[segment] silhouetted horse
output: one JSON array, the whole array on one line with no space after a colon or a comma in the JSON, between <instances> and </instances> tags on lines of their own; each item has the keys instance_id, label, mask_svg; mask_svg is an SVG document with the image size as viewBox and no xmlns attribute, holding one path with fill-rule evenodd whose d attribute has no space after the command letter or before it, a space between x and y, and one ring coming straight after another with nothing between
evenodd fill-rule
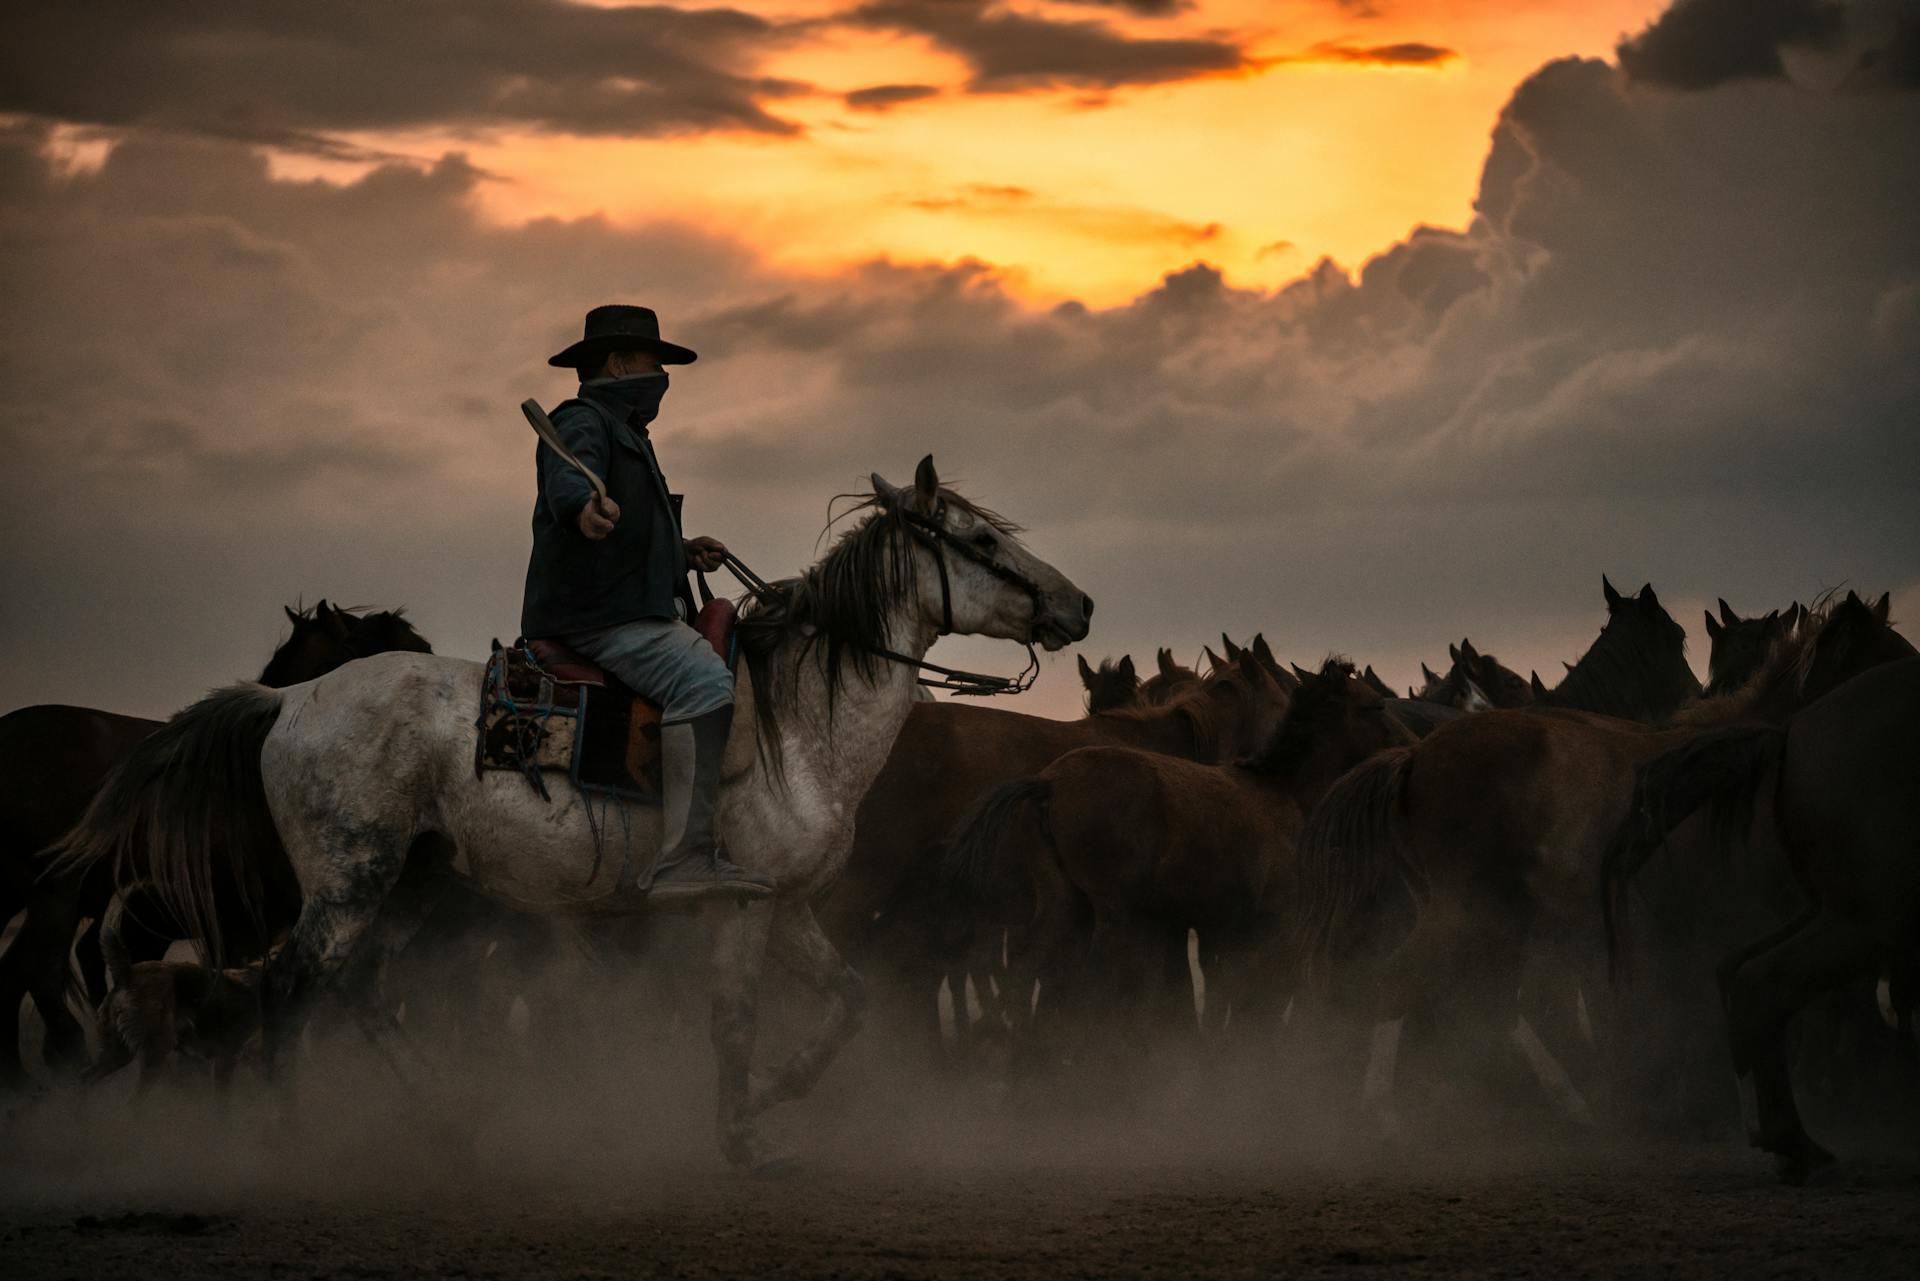
<instances>
[{"instance_id":1,"label":"silhouetted horse","mask_svg":"<svg viewBox=\"0 0 1920 1281\"><path fill-rule=\"evenodd\" d=\"M1889 970L1903 982L1920 971L1920 781L1920 657L1875 666L1808 705L1780 726L1734 726L1702 734L1645 763L1640 772L1630 815L1608 856L1605 874L1609 948L1616 949L1625 884L1682 820L1705 805L1714 809L1714 826L1730 843L1743 844L1757 825L1779 840L1810 906L1797 920L1726 955L1717 968L1735 1071L1753 1079L1757 1119L1753 1142L1776 1156L1782 1178L1796 1184L1834 1158L1805 1132L1788 1072L1787 1027L1794 1014L1819 994L1849 981L1874 981Z\"/></svg>"},{"instance_id":2,"label":"silhouetted horse","mask_svg":"<svg viewBox=\"0 0 1920 1281\"><path fill-rule=\"evenodd\" d=\"M1535 673L1531 678L1532 699L1536 705L1572 709L1645 722L1660 722L1702 690L1685 657L1686 634L1661 606L1650 583L1632 597L1622 597L1603 574L1603 590L1610 617L1599 636L1578 663L1569 665L1566 677L1553 690L1546 689Z\"/></svg>"},{"instance_id":3,"label":"silhouetted horse","mask_svg":"<svg viewBox=\"0 0 1920 1281\"><path fill-rule=\"evenodd\" d=\"M1458 646L1448 646L1453 665L1450 676L1456 679L1464 678L1480 691L1492 707L1509 709L1530 706L1535 698L1529 683L1490 654L1478 652L1470 640L1464 638Z\"/></svg>"},{"instance_id":4,"label":"silhouetted horse","mask_svg":"<svg viewBox=\"0 0 1920 1281\"><path fill-rule=\"evenodd\" d=\"M9 783L0 808L0 920L27 909L19 932L0 961L0 1087L28 1085L18 1046L18 1009L29 993L47 1027L47 1057L64 1067L82 1067L83 1036L64 999L70 983L68 955L81 919L93 919L78 947L84 1000L91 1008L104 994L104 972L96 935L114 888L104 867L82 878L40 879L45 865L39 853L56 843L81 817L107 772L164 722L63 705L37 705L0 716L0 777ZM335 607L323 600L309 610L285 609L293 630L262 670L262 683L279 687L318 677L355 658L389 650L432 652L399 611L364 614ZM136 962L164 953L168 941L144 935L133 923L156 919L144 908L131 914L128 943Z\"/></svg>"},{"instance_id":5,"label":"silhouetted horse","mask_svg":"<svg viewBox=\"0 0 1920 1281\"><path fill-rule=\"evenodd\" d=\"M1214 677L1191 684L1164 705L1124 709L1066 722L958 701L914 706L883 768L859 807L850 858L839 879L814 905L824 930L882 992L918 1011L935 1049L940 1046L936 992L944 977L951 988L958 1030L965 1032L965 978L976 964L971 947L947 947L939 926L947 915L934 874L938 848L974 799L992 786L1033 773L1073 749L1098 744L1125 746L1205 761L1236 758L1265 741L1284 712L1287 700L1258 661L1249 653Z\"/></svg>"},{"instance_id":6,"label":"silhouetted horse","mask_svg":"<svg viewBox=\"0 0 1920 1281\"><path fill-rule=\"evenodd\" d=\"M1584 995L1595 1026L1604 1030L1601 930L1593 912L1605 849L1629 810L1636 766L1708 728L1739 723L1777 723L1852 676L1915 651L1886 622L1885 601L1873 609L1851 595L1831 610L1813 615L1739 693L1691 706L1665 731L1601 716L1533 711L1492 711L1451 723L1411 748L1384 752L1342 779L1317 808L1300 843L1305 944L1318 984L1329 986L1336 1002L1388 1021L1366 1080L1376 1096L1390 1088L1400 1019L1452 1014L1476 1057L1523 1013L1549 1045L1576 1045L1578 997ZM1552 1070L1523 1025L1515 1032L1544 1083L1555 1089Z\"/></svg>"},{"instance_id":7,"label":"silhouetted horse","mask_svg":"<svg viewBox=\"0 0 1920 1281\"><path fill-rule=\"evenodd\" d=\"M1006 784L981 798L950 844L942 880L958 902L986 899L1012 876L1028 882L1032 915L1011 934L1009 990L1016 1029L1022 1028L1036 980L1048 1008L1080 999L1102 1007L1101 990L1123 1011L1140 1014L1163 977L1177 1007L1192 1010L1185 963L1188 931L1196 931L1216 963L1209 976L1209 1006L1233 1007L1237 1024L1248 1016L1254 955L1292 933L1286 928L1294 902L1293 843L1313 803L1344 771L1384 747L1412 740L1348 661L1330 658L1318 673L1303 673L1284 720L1262 749L1234 763L1215 765L1126 748L1090 746L1065 755L1034 777ZM1261 968L1260 994L1279 1008L1290 994L1293 966L1279 955ZM1171 951L1181 958L1177 971L1165 964Z\"/></svg>"},{"instance_id":8,"label":"silhouetted horse","mask_svg":"<svg viewBox=\"0 0 1920 1281\"><path fill-rule=\"evenodd\" d=\"M1141 685L1141 701L1146 704L1156 706L1166 703L1180 691L1198 681L1199 675L1191 668L1180 665L1174 660L1170 650L1163 647L1158 650L1156 658L1157 668L1155 675L1147 678Z\"/></svg>"},{"instance_id":9,"label":"silhouetted horse","mask_svg":"<svg viewBox=\"0 0 1920 1281\"><path fill-rule=\"evenodd\" d=\"M1787 633L1795 621L1804 616L1804 608L1795 603L1784 617L1779 609L1750 619L1741 619L1722 597L1718 602L1720 616L1717 621L1712 611L1705 612L1705 625L1710 644L1709 680L1704 692L1710 698L1739 689L1758 668L1779 638Z\"/></svg>"},{"instance_id":10,"label":"silhouetted horse","mask_svg":"<svg viewBox=\"0 0 1920 1281\"><path fill-rule=\"evenodd\" d=\"M1089 715L1139 705L1142 701L1142 684L1129 654L1117 659L1103 658L1097 669L1089 665L1083 655L1077 658L1079 675L1086 692L1085 708Z\"/></svg>"}]
</instances>

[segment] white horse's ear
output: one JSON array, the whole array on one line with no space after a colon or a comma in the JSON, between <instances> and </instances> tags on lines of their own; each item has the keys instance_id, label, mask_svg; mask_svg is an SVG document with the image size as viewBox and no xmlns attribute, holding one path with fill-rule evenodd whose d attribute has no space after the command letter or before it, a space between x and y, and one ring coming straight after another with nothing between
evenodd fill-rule
<instances>
[{"instance_id":1,"label":"white horse's ear","mask_svg":"<svg viewBox=\"0 0 1920 1281\"><path fill-rule=\"evenodd\" d=\"M869 475L874 494L881 500L884 505L891 506L896 505L900 496L899 488L892 485L875 471Z\"/></svg>"},{"instance_id":2,"label":"white horse's ear","mask_svg":"<svg viewBox=\"0 0 1920 1281\"><path fill-rule=\"evenodd\" d=\"M922 459L916 469L914 481L916 492L924 508L929 511L933 510L938 498L939 482L931 453Z\"/></svg>"}]
</instances>

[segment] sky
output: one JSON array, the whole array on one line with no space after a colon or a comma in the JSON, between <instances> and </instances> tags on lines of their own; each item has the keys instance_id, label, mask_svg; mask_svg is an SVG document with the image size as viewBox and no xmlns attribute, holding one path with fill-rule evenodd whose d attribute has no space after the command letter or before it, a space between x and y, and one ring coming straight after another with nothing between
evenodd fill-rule
<instances>
[{"instance_id":1,"label":"sky","mask_svg":"<svg viewBox=\"0 0 1920 1281\"><path fill-rule=\"evenodd\" d=\"M1100 602L1085 655L1179 653L1261 630L1287 658L1348 652L1403 685L1461 636L1550 682L1602 623L1601 574L1626 591L1651 581L1704 660L1703 605L1761 612L1842 584L1908 601L1920 590L1920 237L1920 4L1913 0L1511 0L794 0L732 7L521 0L153 5L125 2L17 13L0 56L0 530L0 709L51 700L161 716L227 679L258 674L296 601L406 607L441 652L474 656L515 631L529 535L533 442L516 405L571 391L546 363L596 302L644 302L702 359L675 374L654 435L696 531L717 534L769 576L809 562L831 498L876 470L900 483L929 451L946 479L1029 527L1029 543ZM1068 652L1019 706L1072 716L1080 693ZM1017 648L955 638L937 659L1013 672Z\"/></svg>"}]
</instances>

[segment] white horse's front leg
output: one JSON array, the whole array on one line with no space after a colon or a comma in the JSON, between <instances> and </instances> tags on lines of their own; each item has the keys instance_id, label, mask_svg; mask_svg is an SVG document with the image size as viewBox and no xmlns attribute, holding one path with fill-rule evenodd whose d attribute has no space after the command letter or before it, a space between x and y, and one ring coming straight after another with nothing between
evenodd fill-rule
<instances>
[{"instance_id":1,"label":"white horse's front leg","mask_svg":"<svg viewBox=\"0 0 1920 1281\"><path fill-rule=\"evenodd\" d=\"M809 903L803 900L780 901L775 905L770 946L775 959L798 976L825 1000L827 1008L813 1034L769 1079L755 1082L748 1101L748 1111L754 1115L777 1103L806 1096L810 1092L844 1044L860 1027L865 1005L865 985L820 929Z\"/></svg>"},{"instance_id":2,"label":"white horse's front leg","mask_svg":"<svg viewBox=\"0 0 1920 1281\"><path fill-rule=\"evenodd\" d=\"M711 936L712 994L711 1036L717 1059L717 1137L722 1154L733 1167L759 1173L773 1172L790 1162L760 1139L749 1104L749 1079L757 1027L757 1000L775 904L767 902L716 902L707 908Z\"/></svg>"}]
</instances>

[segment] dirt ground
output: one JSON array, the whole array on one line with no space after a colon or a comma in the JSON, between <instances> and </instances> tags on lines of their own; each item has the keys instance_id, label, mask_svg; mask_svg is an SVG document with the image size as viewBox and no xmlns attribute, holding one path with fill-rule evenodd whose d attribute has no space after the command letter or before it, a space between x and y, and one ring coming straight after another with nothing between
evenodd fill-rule
<instances>
[{"instance_id":1,"label":"dirt ground","mask_svg":"<svg viewBox=\"0 0 1920 1281\"><path fill-rule=\"evenodd\" d=\"M725 1173L704 1142L703 1108L693 1092L643 1123L645 1100L626 1110L517 1117L478 1124L453 1160L390 1116L366 1130L322 1110L318 1141L258 1143L247 1113L153 1112L134 1130L48 1103L4 1130L4 1186L0 1186L0 1274L46 1281L179 1276L255 1278L776 1276L803 1277L1621 1276L1912 1277L1920 1254L1920 1159L1880 1154L1862 1137L1826 1181L1803 1190L1777 1186L1766 1159L1733 1141L1609 1144L1590 1135L1386 1144L1296 1143L1261 1116L1238 1126L1216 1114L1169 1124L1059 1118L1055 1124L961 1107L934 1121L885 1110L850 1112L859 1096L850 1090L775 1128L805 1159L799 1175L771 1183Z\"/></svg>"}]
</instances>

